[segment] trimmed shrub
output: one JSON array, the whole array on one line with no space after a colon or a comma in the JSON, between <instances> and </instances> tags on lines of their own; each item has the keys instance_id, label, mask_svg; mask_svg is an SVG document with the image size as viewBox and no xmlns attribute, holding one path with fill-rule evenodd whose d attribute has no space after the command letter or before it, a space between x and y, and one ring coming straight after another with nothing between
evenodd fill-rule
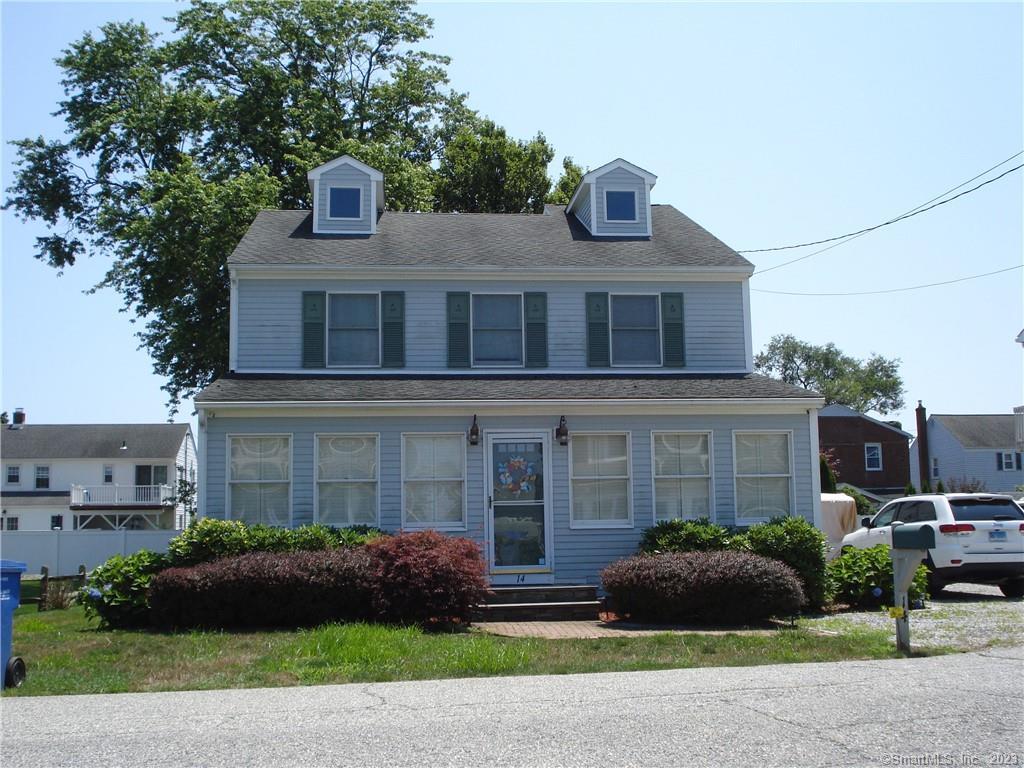
<instances>
[{"instance_id":1,"label":"trimmed shrub","mask_svg":"<svg viewBox=\"0 0 1024 768\"><path fill-rule=\"evenodd\" d=\"M791 568L775 560L743 552L718 551L639 555L613 563L601 573L602 584L608 595L609 607L620 616L657 623L692 621L722 624L741 624L758 621L774 616L796 615L805 600L799 579Z\"/></svg>"},{"instance_id":2,"label":"trimmed shrub","mask_svg":"<svg viewBox=\"0 0 1024 768\"><path fill-rule=\"evenodd\" d=\"M823 453L819 455L819 469L820 475L821 491L825 493L836 493L836 477L829 463L827 456Z\"/></svg>"},{"instance_id":3,"label":"trimmed shrub","mask_svg":"<svg viewBox=\"0 0 1024 768\"><path fill-rule=\"evenodd\" d=\"M375 616L382 621L397 623L415 623L427 626L439 626L452 623L468 623L473 609L484 601L488 588L485 562L478 544L466 538L448 537L434 531L424 531L374 539L364 547L371 559L371 575Z\"/></svg>"},{"instance_id":4,"label":"trimmed shrub","mask_svg":"<svg viewBox=\"0 0 1024 768\"><path fill-rule=\"evenodd\" d=\"M101 627L112 628L123 628L145 626L149 619L149 608L147 594L153 577L168 566L168 559L162 554L141 550L127 557L115 555L93 570L79 594L79 602L83 604L87 618L97 618Z\"/></svg>"},{"instance_id":5,"label":"trimmed shrub","mask_svg":"<svg viewBox=\"0 0 1024 768\"><path fill-rule=\"evenodd\" d=\"M385 535L380 529L367 526L338 529L318 524L308 525L295 529L280 528L263 525L248 525L240 521L228 521L205 518L186 529L169 543L168 552L173 566L184 566L207 562L220 558L255 552L278 552L317 551L343 547L350 548L360 546L373 539Z\"/></svg>"},{"instance_id":6,"label":"trimmed shrub","mask_svg":"<svg viewBox=\"0 0 1024 768\"><path fill-rule=\"evenodd\" d=\"M729 547L731 535L727 529L710 521L707 517L697 520L674 520L658 522L652 527L644 530L640 542L640 551L649 554L673 552L712 551L724 550Z\"/></svg>"},{"instance_id":7,"label":"trimmed shrub","mask_svg":"<svg viewBox=\"0 0 1024 768\"><path fill-rule=\"evenodd\" d=\"M827 602L826 552L827 542L824 534L810 523L799 517L776 518L770 522L753 526L744 533L733 538L731 548L737 551L748 551L754 554L778 560L792 568L800 579L808 607L819 608Z\"/></svg>"},{"instance_id":8,"label":"trimmed shrub","mask_svg":"<svg viewBox=\"0 0 1024 768\"><path fill-rule=\"evenodd\" d=\"M866 549L848 549L827 565L827 574L834 601L856 607L876 607L895 604L893 579L894 575L889 547L883 544ZM925 598L927 593L927 569L921 564L916 573L908 594L911 601Z\"/></svg>"},{"instance_id":9,"label":"trimmed shrub","mask_svg":"<svg viewBox=\"0 0 1024 768\"><path fill-rule=\"evenodd\" d=\"M162 628L244 628L312 626L326 622L368 619L371 613L372 593L368 578L371 568L369 555L362 549L337 549L328 551L285 553L260 552L225 558L189 567L171 567L153 578L149 596L152 624Z\"/></svg>"}]
</instances>

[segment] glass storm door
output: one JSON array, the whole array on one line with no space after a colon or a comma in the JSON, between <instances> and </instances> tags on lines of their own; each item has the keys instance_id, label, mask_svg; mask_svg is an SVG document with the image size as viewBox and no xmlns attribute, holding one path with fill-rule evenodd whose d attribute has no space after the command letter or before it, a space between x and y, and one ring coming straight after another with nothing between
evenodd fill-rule
<instances>
[{"instance_id":1,"label":"glass storm door","mask_svg":"<svg viewBox=\"0 0 1024 768\"><path fill-rule=\"evenodd\" d=\"M504 433L488 435L488 521L490 528L492 574L551 573L551 536L547 481L547 437L545 433ZM516 579L522 584L526 579Z\"/></svg>"}]
</instances>

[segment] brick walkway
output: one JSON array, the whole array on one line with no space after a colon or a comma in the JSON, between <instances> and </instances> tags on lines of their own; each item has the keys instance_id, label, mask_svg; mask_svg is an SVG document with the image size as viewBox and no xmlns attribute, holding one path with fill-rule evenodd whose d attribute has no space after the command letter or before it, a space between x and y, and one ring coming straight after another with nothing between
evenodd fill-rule
<instances>
[{"instance_id":1,"label":"brick walkway","mask_svg":"<svg viewBox=\"0 0 1024 768\"><path fill-rule=\"evenodd\" d=\"M607 623L596 621L532 621L530 622L483 622L474 624L478 629L491 634L512 637L531 637L547 639L593 639L623 637L643 637L668 632L676 634L687 633L696 633L708 635L720 635L732 633L746 635L769 635L775 633L775 629L708 629L700 627L663 626L654 627L620 622Z\"/></svg>"}]
</instances>

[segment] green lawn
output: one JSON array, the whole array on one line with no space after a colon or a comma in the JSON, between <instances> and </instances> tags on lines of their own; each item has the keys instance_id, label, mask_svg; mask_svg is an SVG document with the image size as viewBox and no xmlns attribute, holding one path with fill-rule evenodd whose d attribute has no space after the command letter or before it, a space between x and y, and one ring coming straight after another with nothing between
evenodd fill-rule
<instances>
[{"instance_id":1,"label":"green lawn","mask_svg":"<svg viewBox=\"0 0 1024 768\"><path fill-rule=\"evenodd\" d=\"M71 694L276 686L530 674L555 674L884 658L896 657L890 632L865 629L828 637L800 627L781 629L771 635L656 634L649 637L590 640L550 640L501 638L473 631L456 634L427 634L415 629L356 624L295 631L154 633L143 631L99 631L85 620L81 607L40 613L32 606L22 606L15 615L13 652L25 659L29 672L24 686L5 695Z\"/></svg>"}]
</instances>

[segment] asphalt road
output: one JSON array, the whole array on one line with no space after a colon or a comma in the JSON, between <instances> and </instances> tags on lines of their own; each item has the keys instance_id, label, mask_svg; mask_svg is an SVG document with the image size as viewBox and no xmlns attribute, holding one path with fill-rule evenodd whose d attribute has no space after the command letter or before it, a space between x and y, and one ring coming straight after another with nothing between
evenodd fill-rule
<instances>
[{"instance_id":1,"label":"asphalt road","mask_svg":"<svg viewBox=\"0 0 1024 768\"><path fill-rule=\"evenodd\" d=\"M28 766L337 766L534 765L753 766L1024 765L1024 647L925 659L563 676L502 678L294 688L2 699L0 759L4 768Z\"/></svg>"}]
</instances>

